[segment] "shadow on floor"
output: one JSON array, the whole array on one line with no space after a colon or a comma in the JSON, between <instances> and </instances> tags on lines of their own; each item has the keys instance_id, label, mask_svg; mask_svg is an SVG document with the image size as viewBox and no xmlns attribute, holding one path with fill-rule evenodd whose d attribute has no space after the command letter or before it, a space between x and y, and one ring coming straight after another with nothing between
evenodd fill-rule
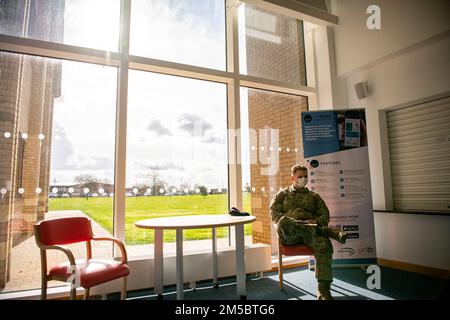
<instances>
[{"instance_id":1,"label":"shadow on floor","mask_svg":"<svg viewBox=\"0 0 450 320\"><path fill-rule=\"evenodd\" d=\"M381 267L381 289L368 290L366 286L367 279L370 275L360 268L348 269L333 269L334 279L331 289L333 297L337 300L398 300L421 299L448 299L448 280L387 268ZM316 300L317 284L314 273L306 268L296 268L284 271L284 290L279 290L278 276L277 272L268 272L261 278L249 275L247 277L247 300ZM220 279L218 289L213 288L211 281L198 281L196 289L185 287L184 300L234 300L240 298L236 293L235 277ZM127 298L133 300L156 300L156 296L152 289L129 292ZM164 290L164 300L176 300L176 286L167 286ZM107 295L107 299L119 299L119 294L115 293Z\"/></svg>"}]
</instances>

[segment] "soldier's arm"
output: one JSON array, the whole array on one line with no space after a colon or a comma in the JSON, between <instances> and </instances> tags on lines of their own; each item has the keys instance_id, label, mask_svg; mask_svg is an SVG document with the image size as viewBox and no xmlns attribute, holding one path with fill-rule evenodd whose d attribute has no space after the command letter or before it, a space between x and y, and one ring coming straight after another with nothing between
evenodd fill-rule
<instances>
[{"instance_id":1,"label":"soldier's arm","mask_svg":"<svg viewBox=\"0 0 450 320\"><path fill-rule=\"evenodd\" d=\"M269 207L272 221L277 222L281 217L285 215L284 209L283 207L284 193L282 190L280 191L274 195Z\"/></svg>"},{"instance_id":2,"label":"soldier's arm","mask_svg":"<svg viewBox=\"0 0 450 320\"><path fill-rule=\"evenodd\" d=\"M317 194L316 193L315 208L315 216L316 216L315 220L319 226L325 226L329 224L330 218L329 211L325 203L321 197Z\"/></svg>"},{"instance_id":3,"label":"soldier's arm","mask_svg":"<svg viewBox=\"0 0 450 320\"><path fill-rule=\"evenodd\" d=\"M302 208L296 208L292 210L286 215L291 216L288 214L291 214L293 218L297 219L298 220L310 220L314 219L314 215L310 212L309 212Z\"/></svg>"}]
</instances>

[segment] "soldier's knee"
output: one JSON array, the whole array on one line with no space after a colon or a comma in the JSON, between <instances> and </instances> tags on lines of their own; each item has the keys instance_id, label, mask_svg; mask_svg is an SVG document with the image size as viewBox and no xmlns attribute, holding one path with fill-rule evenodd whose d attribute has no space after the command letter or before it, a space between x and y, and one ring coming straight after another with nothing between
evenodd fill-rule
<instances>
[{"instance_id":1,"label":"soldier's knee","mask_svg":"<svg viewBox=\"0 0 450 320\"><path fill-rule=\"evenodd\" d=\"M333 247L331 241L327 238L319 236L316 236L315 239L314 243L315 243L314 247L314 251L319 254L332 254L333 252Z\"/></svg>"}]
</instances>

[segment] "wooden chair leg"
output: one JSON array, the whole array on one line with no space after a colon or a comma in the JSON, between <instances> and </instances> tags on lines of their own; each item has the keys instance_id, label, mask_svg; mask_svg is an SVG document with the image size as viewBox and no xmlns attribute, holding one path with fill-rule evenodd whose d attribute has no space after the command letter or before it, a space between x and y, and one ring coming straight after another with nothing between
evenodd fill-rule
<instances>
[{"instance_id":1,"label":"wooden chair leg","mask_svg":"<svg viewBox=\"0 0 450 320\"><path fill-rule=\"evenodd\" d=\"M84 300L88 300L90 296L90 288L85 288Z\"/></svg>"},{"instance_id":2,"label":"wooden chair leg","mask_svg":"<svg viewBox=\"0 0 450 320\"><path fill-rule=\"evenodd\" d=\"M72 288L70 292L70 300L76 300L76 288Z\"/></svg>"},{"instance_id":3,"label":"wooden chair leg","mask_svg":"<svg viewBox=\"0 0 450 320\"><path fill-rule=\"evenodd\" d=\"M48 278L47 276L47 260L46 251L41 249L40 251L41 261L41 299L46 301L47 297Z\"/></svg>"},{"instance_id":4,"label":"wooden chair leg","mask_svg":"<svg viewBox=\"0 0 450 320\"><path fill-rule=\"evenodd\" d=\"M47 298L47 281L43 276L42 280L41 291L41 300L46 300Z\"/></svg>"},{"instance_id":5,"label":"wooden chair leg","mask_svg":"<svg viewBox=\"0 0 450 320\"><path fill-rule=\"evenodd\" d=\"M121 295L121 300L126 300L127 288L127 277L124 277L123 281L123 285Z\"/></svg>"},{"instance_id":6,"label":"wooden chair leg","mask_svg":"<svg viewBox=\"0 0 450 320\"><path fill-rule=\"evenodd\" d=\"M282 248L281 241L282 240L278 239L278 264L279 282L279 287L281 291L283 288L283 272L282 253Z\"/></svg>"}]
</instances>

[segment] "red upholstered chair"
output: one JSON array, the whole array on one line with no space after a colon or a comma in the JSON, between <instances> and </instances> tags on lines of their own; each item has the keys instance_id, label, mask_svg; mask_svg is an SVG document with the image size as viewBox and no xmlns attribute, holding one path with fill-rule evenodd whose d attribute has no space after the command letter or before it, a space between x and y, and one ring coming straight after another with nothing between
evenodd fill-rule
<instances>
[{"instance_id":1,"label":"red upholstered chair","mask_svg":"<svg viewBox=\"0 0 450 320\"><path fill-rule=\"evenodd\" d=\"M283 245L277 231L278 249L278 264L279 286L282 290L284 285L283 280L283 262L282 260L283 256L310 256L314 255L313 249L307 246L302 244L296 245ZM274 224L274 225L277 230L277 224Z\"/></svg>"},{"instance_id":2,"label":"red upholstered chair","mask_svg":"<svg viewBox=\"0 0 450 320\"><path fill-rule=\"evenodd\" d=\"M54 280L73 283L70 294L71 299L76 299L76 286L82 286L85 290L85 299L89 298L90 288L99 284L123 277L123 286L120 298L125 299L126 295L127 277L129 274L129 268L127 264L127 253L124 244L119 240L115 238L105 237L94 237L92 231L91 220L85 217L66 217L62 218L48 219L42 221L34 225L36 243L40 249L41 257L41 276L42 284L41 299L46 299L47 295L47 281ZM121 261L92 259L92 254L91 241L100 241L107 240L117 244L121 252ZM68 257L68 262L62 263L52 267L47 271L47 258L46 251L54 249L61 251ZM78 243L85 242L86 244L87 258L75 260L73 253L64 245L69 244Z\"/></svg>"}]
</instances>

